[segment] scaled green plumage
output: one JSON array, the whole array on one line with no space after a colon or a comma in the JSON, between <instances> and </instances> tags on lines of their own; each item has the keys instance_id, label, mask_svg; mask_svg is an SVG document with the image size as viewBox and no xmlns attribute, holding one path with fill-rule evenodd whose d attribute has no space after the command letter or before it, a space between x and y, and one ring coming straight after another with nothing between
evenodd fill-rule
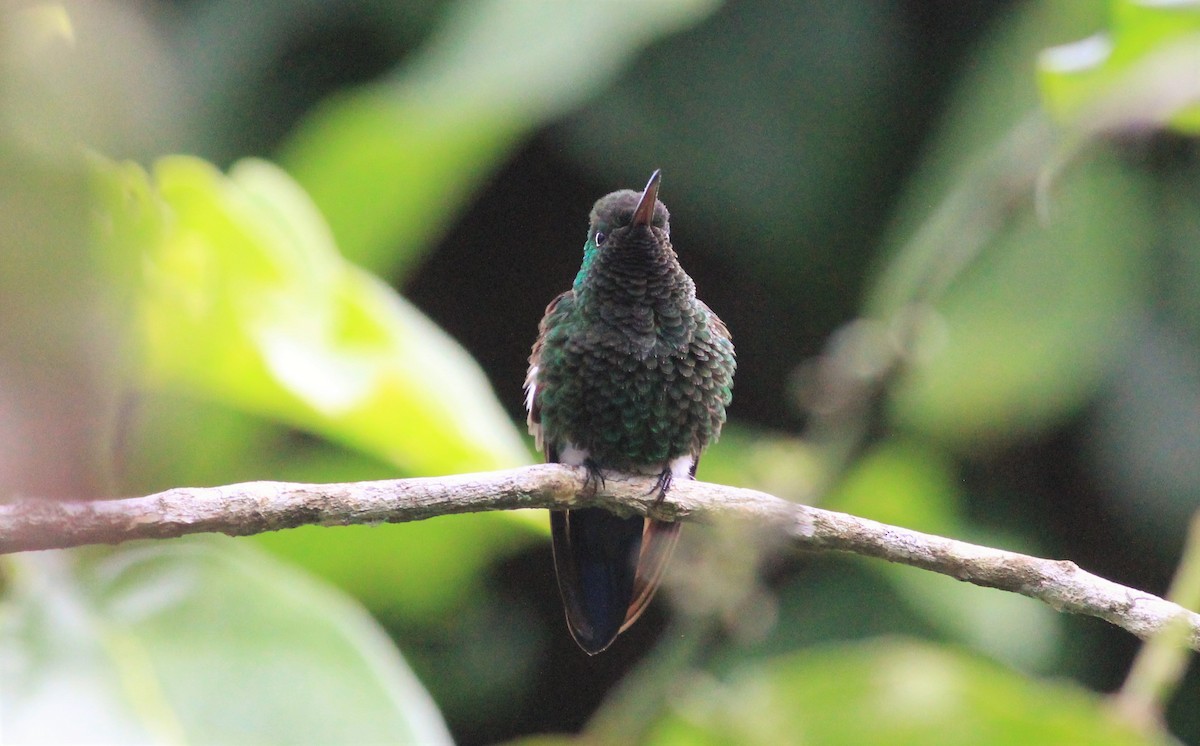
<instances>
[{"instance_id":1,"label":"scaled green plumage","mask_svg":"<svg viewBox=\"0 0 1200 746\"><path fill-rule=\"evenodd\" d=\"M572 287L549 304L533 348L526 385L530 429L548 461L587 465L594 482L607 470L658 475L660 494L666 494L672 479L691 478L703 450L718 438L730 400L736 358L727 328L706 305L695 298L695 285L681 267L669 240L668 210L657 200L659 172L654 173L644 192L618 191L598 200L592 212L582 265ZM569 627L575 639L588 654L599 653L640 616L655 593L679 534L679 524L652 519L616 516L596 507L552 512L551 522L556 569Z\"/></svg>"},{"instance_id":2,"label":"scaled green plumage","mask_svg":"<svg viewBox=\"0 0 1200 746\"><path fill-rule=\"evenodd\" d=\"M547 309L530 365L536 368L538 422L530 421L544 442L571 444L588 452L597 465L618 470L659 471L672 459L689 453L696 456L719 436L732 395L732 381L735 368L734 350L727 328L695 294L695 284L683 270L669 241L667 211L659 202L651 231L623 237L640 194L628 189L605 196L595 204L585 254L585 263L572 289L557 297ZM598 233L605 238L603 245L595 245Z\"/></svg>"}]
</instances>

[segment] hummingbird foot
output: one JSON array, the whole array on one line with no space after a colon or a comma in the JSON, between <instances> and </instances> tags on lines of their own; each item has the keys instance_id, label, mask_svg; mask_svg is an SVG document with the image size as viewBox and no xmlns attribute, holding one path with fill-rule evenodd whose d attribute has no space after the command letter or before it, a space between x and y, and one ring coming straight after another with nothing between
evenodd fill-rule
<instances>
[{"instance_id":1,"label":"hummingbird foot","mask_svg":"<svg viewBox=\"0 0 1200 746\"><path fill-rule=\"evenodd\" d=\"M654 503L656 506L662 503L673 482L674 474L672 469L669 465L659 473L654 486L647 494L648 495L657 493Z\"/></svg>"},{"instance_id":2,"label":"hummingbird foot","mask_svg":"<svg viewBox=\"0 0 1200 746\"><path fill-rule=\"evenodd\" d=\"M606 485L606 481L602 470L598 463L590 458L586 458L582 464L586 470L585 484L583 494L586 498L593 498L599 489L604 489Z\"/></svg>"}]
</instances>

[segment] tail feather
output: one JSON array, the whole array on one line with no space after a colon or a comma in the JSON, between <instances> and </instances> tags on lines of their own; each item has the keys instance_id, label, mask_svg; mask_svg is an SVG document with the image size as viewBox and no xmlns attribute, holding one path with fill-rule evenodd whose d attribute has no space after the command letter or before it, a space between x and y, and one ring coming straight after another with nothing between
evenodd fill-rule
<instances>
[{"instance_id":1,"label":"tail feather","mask_svg":"<svg viewBox=\"0 0 1200 746\"><path fill-rule=\"evenodd\" d=\"M649 519L644 519L644 524L633 595L620 631L623 632L639 618L654 596L661 582L664 571L673 553L679 538L681 524L676 522L668 522Z\"/></svg>"},{"instance_id":2,"label":"tail feather","mask_svg":"<svg viewBox=\"0 0 1200 746\"><path fill-rule=\"evenodd\" d=\"M599 507L551 512L551 522L555 563L560 591L572 635L585 653L594 654L604 651L631 620L629 614L632 604L643 595L642 609L654 591L642 588L648 579L661 577L661 568L649 575L641 568L640 558L644 556L643 536L650 521L639 516L622 518Z\"/></svg>"}]
</instances>

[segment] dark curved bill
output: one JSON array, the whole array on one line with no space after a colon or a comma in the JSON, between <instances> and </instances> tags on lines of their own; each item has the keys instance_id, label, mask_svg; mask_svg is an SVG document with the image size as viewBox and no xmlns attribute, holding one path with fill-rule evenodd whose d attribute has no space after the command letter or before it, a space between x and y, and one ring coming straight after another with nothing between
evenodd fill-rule
<instances>
[{"instance_id":1,"label":"dark curved bill","mask_svg":"<svg viewBox=\"0 0 1200 746\"><path fill-rule=\"evenodd\" d=\"M645 188L635 209L632 222L634 226L649 226L653 219L661 177L661 170L655 170L651 176Z\"/></svg>"}]
</instances>

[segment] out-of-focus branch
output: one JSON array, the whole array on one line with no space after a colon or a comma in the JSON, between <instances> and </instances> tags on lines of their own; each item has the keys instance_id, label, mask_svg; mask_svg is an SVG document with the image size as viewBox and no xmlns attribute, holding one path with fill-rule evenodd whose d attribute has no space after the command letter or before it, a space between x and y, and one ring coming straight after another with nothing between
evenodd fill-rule
<instances>
[{"instance_id":1,"label":"out-of-focus branch","mask_svg":"<svg viewBox=\"0 0 1200 746\"><path fill-rule=\"evenodd\" d=\"M1112 582L1083 571L1072 562L1048 560L931 535L844 514L793 503L753 490L693 481L677 481L664 501L655 501L654 479L612 476L594 496L586 497L584 469L551 464L493 472L440 477L321 485L271 482L255 482L207 488L179 488L149 496L101 501L67 502L27 499L0 505L0 553L177 537L185 534L216 532L239 536L307 525L341 525L412 521L450 514L526 508L558 509L589 504L624 513L650 514L666 520L739 521L758 524L765 533L783 534L798 548L849 552L922 568L979 585L1015 592L1043 601L1058 610L1102 618L1142 638L1154 636L1176 619L1185 619L1187 647L1200 651L1200 615L1153 595Z\"/></svg>"}]
</instances>

